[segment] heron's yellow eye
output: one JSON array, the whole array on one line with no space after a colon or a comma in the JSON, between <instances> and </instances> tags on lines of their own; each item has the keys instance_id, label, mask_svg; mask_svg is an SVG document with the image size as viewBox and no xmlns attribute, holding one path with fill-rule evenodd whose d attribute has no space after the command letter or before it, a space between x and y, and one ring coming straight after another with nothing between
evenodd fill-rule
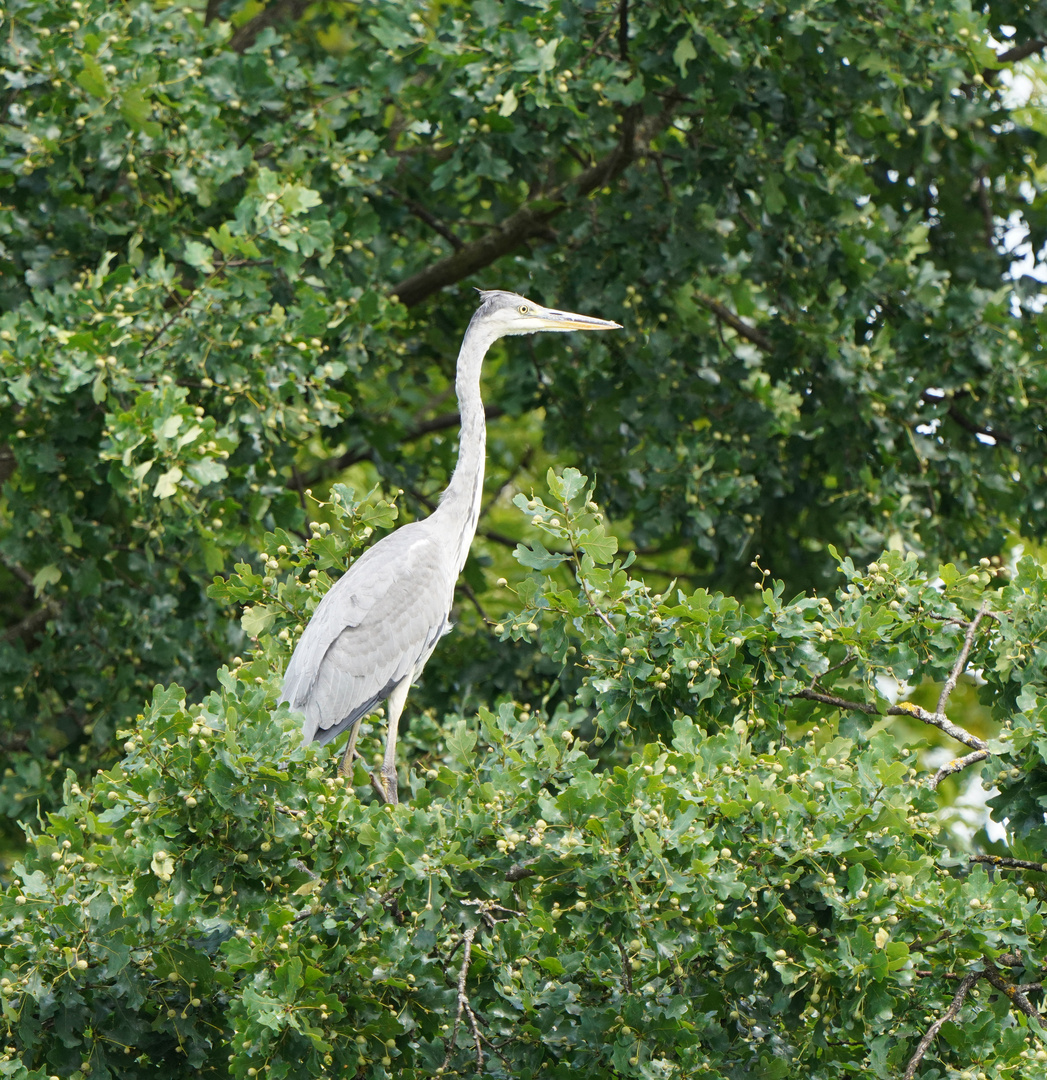
<instances>
[{"instance_id":1,"label":"heron's yellow eye","mask_svg":"<svg viewBox=\"0 0 1047 1080\"><path fill-rule=\"evenodd\" d=\"M530 310L527 305L522 305L518 308L521 314L528 314Z\"/></svg>"}]
</instances>

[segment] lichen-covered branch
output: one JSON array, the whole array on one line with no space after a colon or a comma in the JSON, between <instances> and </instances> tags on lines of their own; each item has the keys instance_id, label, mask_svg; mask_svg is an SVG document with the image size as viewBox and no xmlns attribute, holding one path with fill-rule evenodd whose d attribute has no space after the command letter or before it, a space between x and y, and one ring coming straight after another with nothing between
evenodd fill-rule
<instances>
[{"instance_id":1,"label":"lichen-covered branch","mask_svg":"<svg viewBox=\"0 0 1047 1080\"><path fill-rule=\"evenodd\" d=\"M969 856L969 862L990 865L1000 869L1021 869L1047 873L1047 862L1034 862L1027 860L984 854Z\"/></svg>"},{"instance_id":2,"label":"lichen-covered branch","mask_svg":"<svg viewBox=\"0 0 1047 1080\"><path fill-rule=\"evenodd\" d=\"M985 967L984 976L991 985L1006 996L1016 1008L1028 1017L1041 1020L1040 1012L1030 1003L1020 987L1016 984L1008 983L992 959L987 956L982 959Z\"/></svg>"},{"instance_id":3,"label":"lichen-covered branch","mask_svg":"<svg viewBox=\"0 0 1047 1080\"><path fill-rule=\"evenodd\" d=\"M989 754L988 749L978 749L960 758L955 758L940 767L930 782L932 789L938 787L941 782L949 776L960 772L972 765L987 758Z\"/></svg>"}]
</instances>

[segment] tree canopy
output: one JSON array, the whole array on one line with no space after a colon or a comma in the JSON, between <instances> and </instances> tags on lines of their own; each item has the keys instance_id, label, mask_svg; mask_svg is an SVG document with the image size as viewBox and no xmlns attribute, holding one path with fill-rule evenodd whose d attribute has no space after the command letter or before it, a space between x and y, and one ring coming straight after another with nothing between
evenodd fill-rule
<instances>
[{"instance_id":1,"label":"tree canopy","mask_svg":"<svg viewBox=\"0 0 1047 1080\"><path fill-rule=\"evenodd\" d=\"M413 1076L480 1073L495 1076L1041 1076L1047 677L1044 647L1044 316L1040 282L1015 264L1018 240L1034 263L1047 242L1044 117L1006 89L1006 74L1047 49L1047 11L1033 3L807 4L786 0L248 4L8 0L0 33L0 734L7 890L0 898L1 1076ZM484 516L459 592L458 622L409 700L402 807L384 808L333 777L333 752L299 744L296 719L275 704L291 646L326 587L376 535L429 511L455 463L454 359L475 286L503 288L626 324L617 336L511 340L489 357L484 381L490 426ZM999 831L964 830L955 798L982 777Z\"/></svg>"}]
</instances>

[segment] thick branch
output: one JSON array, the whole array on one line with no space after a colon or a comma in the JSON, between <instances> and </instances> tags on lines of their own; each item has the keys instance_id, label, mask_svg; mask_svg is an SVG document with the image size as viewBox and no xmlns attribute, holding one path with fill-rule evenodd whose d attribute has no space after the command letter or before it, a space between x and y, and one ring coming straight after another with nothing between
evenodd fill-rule
<instances>
[{"instance_id":1,"label":"thick branch","mask_svg":"<svg viewBox=\"0 0 1047 1080\"><path fill-rule=\"evenodd\" d=\"M572 202L581 199L616 178L635 157L637 144L649 142L666 124L671 114L671 107L637 125L633 111L627 111L622 120L622 136L617 146L604 158L569 181L556 187L543 196L526 203L483 236L462 246L459 250L402 281L394 290L400 301L408 307L415 306L440 289L461 280L493 263L529 240L544 233L550 221Z\"/></svg>"},{"instance_id":2,"label":"thick branch","mask_svg":"<svg viewBox=\"0 0 1047 1080\"><path fill-rule=\"evenodd\" d=\"M31 588L35 588L33 577L19 562L0 555L0 562L12 575L16 577L25 585Z\"/></svg>"},{"instance_id":3,"label":"thick branch","mask_svg":"<svg viewBox=\"0 0 1047 1080\"><path fill-rule=\"evenodd\" d=\"M1013 47L997 56L997 62L1002 65L1016 63L1047 48L1047 40L1034 39L1021 45ZM1000 72L998 68L987 68L981 71L986 84L993 85Z\"/></svg>"},{"instance_id":4,"label":"thick branch","mask_svg":"<svg viewBox=\"0 0 1047 1080\"><path fill-rule=\"evenodd\" d=\"M960 1010L967 995L975 984L981 977L981 973L971 972L963 978L950 1005L942 1015L931 1026L920 1041L906 1068L904 1075L904 1080L912 1080L920 1063L940 1029L946 1022L954 1018Z\"/></svg>"},{"instance_id":5,"label":"thick branch","mask_svg":"<svg viewBox=\"0 0 1047 1080\"><path fill-rule=\"evenodd\" d=\"M0 642L7 643L19 638L30 638L40 629L45 626L48 620L56 615L60 609L56 603L48 602L45 606L38 608L14 625L5 630L0 637Z\"/></svg>"},{"instance_id":6,"label":"thick branch","mask_svg":"<svg viewBox=\"0 0 1047 1080\"><path fill-rule=\"evenodd\" d=\"M733 328L739 335L765 352L773 352L773 345L770 339L759 330L747 323L720 302L703 294L696 292L692 294L694 299L718 318Z\"/></svg>"},{"instance_id":7,"label":"thick branch","mask_svg":"<svg viewBox=\"0 0 1047 1080\"><path fill-rule=\"evenodd\" d=\"M29 639L46 624L47 620L58 616L62 610L61 605L54 599L45 595L39 608L35 609L15 624L9 627L0 634L0 642L5 643L21 638ZM27 587L36 590L33 575L16 561L0 556L0 564Z\"/></svg>"},{"instance_id":8,"label":"thick branch","mask_svg":"<svg viewBox=\"0 0 1047 1080\"><path fill-rule=\"evenodd\" d=\"M983 740L951 722L943 713L932 713L909 702L896 706L891 706L886 710L888 715L903 715L913 717L939 729L958 741L976 750L987 751L987 745Z\"/></svg>"},{"instance_id":9,"label":"thick branch","mask_svg":"<svg viewBox=\"0 0 1047 1080\"><path fill-rule=\"evenodd\" d=\"M921 396L921 400L930 404L940 405L947 398L946 414L957 426L971 434L984 436L993 440L998 444L1011 444L1014 440L1012 434L993 428L989 428L979 424L966 416L957 406L953 395L933 394L925 390Z\"/></svg>"},{"instance_id":10,"label":"thick branch","mask_svg":"<svg viewBox=\"0 0 1047 1080\"><path fill-rule=\"evenodd\" d=\"M299 20L313 0L276 0L272 4L239 28L231 37L229 46L234 52L242 53L252 46L262 30L286 21L292 22Z\"/></svg>"}]
</instances>

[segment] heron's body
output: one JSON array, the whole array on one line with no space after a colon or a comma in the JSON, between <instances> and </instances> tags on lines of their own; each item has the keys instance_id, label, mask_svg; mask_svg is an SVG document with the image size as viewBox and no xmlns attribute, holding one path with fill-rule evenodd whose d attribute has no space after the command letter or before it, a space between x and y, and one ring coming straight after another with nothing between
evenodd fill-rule
<instances>
[{"instance_id":1,"label":"heron's body","mask_svg":"<svg viewBox=\"0 0 1047 1080\"><path fill-rule=\"evenodd\" d=\"M480 387L481 364L491 344L500 336L554 330L616 328L615 323L547 309L509 292L484 292L482 304L469 324L458 359L456 384L461 420L459 460L438 507L429 518L403 526L366 551L325 595L301 637L287 669L281 700L304 714L304 737L325 743L353 728L341 771L351 770L357 722L383 701L388 700L389 732L382 771L386 801L396 802L395 744L398 720L411 685L420 674L441 636L448 630L455 585L466 560L480 513L485 459L485 422Z\"/></svg>"}]
</instances>

